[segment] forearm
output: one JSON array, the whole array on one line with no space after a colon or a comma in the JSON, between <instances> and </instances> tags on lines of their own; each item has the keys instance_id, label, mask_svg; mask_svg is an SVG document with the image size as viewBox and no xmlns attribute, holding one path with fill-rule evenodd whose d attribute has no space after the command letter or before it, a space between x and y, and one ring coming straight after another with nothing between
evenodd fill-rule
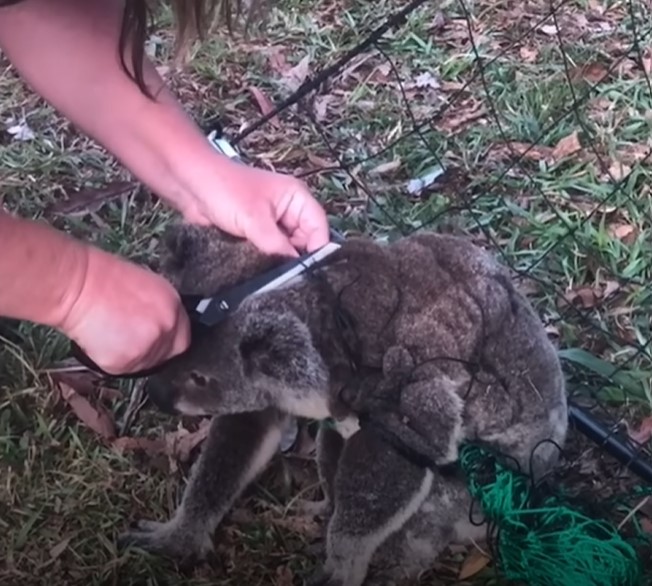
<instances>
[{"instance_id":1,"label":"forearm","mask_svg":"<svg viewBox=\"0 0 652 586\"><path fill-rule=\"evenodd\" d=\"M74 124L105 147L158 195L180 210L193 205L193 167L209 160L213 167L221 158L214 152L199 129L187 115L164 85L151 63L146 62L147 83L156 101L150 100L124 72L120 64L118 46L122 2L118 0L26 0L21 3L0 10L0 45L26 82Z\"/></svg>"},{"instance_id":2,"label":"forearm","mask_svg":"<svg viewBox=\"0 0 652 586\"><path fill-rule=\"evenodd\" d=\"M13 217L0 211L0 316L26 320L58 328L82 289L88 260L88 248L66 235L40 223Z\"/></svg>"}]
</instances>

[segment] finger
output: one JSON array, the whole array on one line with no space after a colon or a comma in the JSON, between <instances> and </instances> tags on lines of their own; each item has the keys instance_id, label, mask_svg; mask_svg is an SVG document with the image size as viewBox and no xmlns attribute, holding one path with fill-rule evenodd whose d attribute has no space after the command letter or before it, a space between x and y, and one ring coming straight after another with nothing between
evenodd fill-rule
<instances>
[{"instance_id":1,"label":"finger","mask_svg":"<svg viewBox=\"0 0 652 586\"><path fill-rule=\"evenodd\" d=\"M248 228L246 236L253 244L263 252L270 255L275 254L291 257L295 257L299 256L297 251L291 243L289 239L281 230L270 215L259 216L253 220Z\"/></svg>"},{"instance_id":2,"label":"finger","mask_svg":"<svg viewBox=\"0 0 652 586\"><path fill-rule=\"evenodd\" d=\"M304 249L310 253L326 245L330 239L329 227L326 212L319 202L305 188L291 201L282 219L285 226L292 234L292 244Z\"/></svg>"},{"instance_id":3,"label":"finger","mask_svg":"<svg viewBox=\"0 0 652 586\"><path fill-rule=\"evenodd\" d=\"M178 355L187 350L191 342L191 333L190 320L183 306L180 303L178 310L177 321L173 341L168 356L170 358Z\"/></svg>"}]
</instances>

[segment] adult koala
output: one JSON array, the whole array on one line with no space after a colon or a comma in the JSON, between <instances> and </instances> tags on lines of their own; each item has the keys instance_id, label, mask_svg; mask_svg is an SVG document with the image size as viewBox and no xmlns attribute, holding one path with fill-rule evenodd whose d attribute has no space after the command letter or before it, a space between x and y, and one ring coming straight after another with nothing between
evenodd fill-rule
<instances>
[{"instance_id":1,"label":"adult koala","mask_svg":"<svg viewBox=\"0 0 652 586\"><path fill-rule=\"evenodd\" d=\"M200 559L213 549L212 534L236 499L273 457L291 416L334 421L334 425L322 425L318 438L318 462L328 516L325 563L314 581L333 586L359 586L369 578L381 583L412 577L431 566L448 543L480 538L479 529L468 522L471 498L455 465L462 442L478 442L500 450L526 469L541 475L555 465L558 453L546 439L563 445L567 430L567 409L564 379L557 354L529 303L513 288L507 273L488 253L461 237L424 232L383 245L364 239L351 239L320 265L282 288L248 297L230 317L212 329L197 334L189 351L170 362L149 383L149 396L163 411L213 417L209 435L174 518L164 523L144 521L120 541L181 559ZM215 228L175 225L166 233L162 272L184 294L209 295L247 279L283 261L262 255L250 243L229 237ZM427 459L429 467L404 456L399 444Z\"/></svg>"}]
</instances>

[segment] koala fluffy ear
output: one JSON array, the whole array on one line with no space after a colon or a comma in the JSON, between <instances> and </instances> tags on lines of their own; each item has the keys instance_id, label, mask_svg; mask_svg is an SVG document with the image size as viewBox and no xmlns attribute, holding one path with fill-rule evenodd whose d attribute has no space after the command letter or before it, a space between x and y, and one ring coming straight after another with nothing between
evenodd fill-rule
<instances>
[{"instance_id":1,"label":"koala fluffy ear","mask_svg":"<svg viewBox=\"0 0 652 586\"><path fill-rule=\"evenodd\" d=\"M314 344L308 327L292 312L279 312L267 310L257 310L248 315L242 331L239 347L245 375L253 377L260 375L270 378L289 386L318 386L325 384L326 372L324 363Z\"/></svg>"}]
</instances>

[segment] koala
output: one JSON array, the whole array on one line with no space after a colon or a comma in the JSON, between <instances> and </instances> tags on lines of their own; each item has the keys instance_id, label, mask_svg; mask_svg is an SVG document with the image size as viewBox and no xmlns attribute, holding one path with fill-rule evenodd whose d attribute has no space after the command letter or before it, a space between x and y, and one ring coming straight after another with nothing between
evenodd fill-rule
<instances>
[{"instance_id":1,"label":"koala","mask_svg":"<svg viewBox=\"0 0 652 586\"><path fill-rule=\"evenodd\" d=\"M119 541L182 560L204 560L213 550L212 535L241 493L265 468L278 451L283 434L293 417L320 420L316 456L324 499L314 506L326 514L325 559L311 583L332 586L396 583L429 569L448 544L482 539L482 529L469 521L473 503L457 464L460 446L471 441L499 450L523 470L542 476L555 466L568 426L565 381L556 351L529 302L512 287L508 272L488 253L463 237L425 232L383 244L364 238L349 239L340 249L281 288L247 297L226 320L193 336L191 346L148 380L148 393L153 403L166 413L212 416L210 430L177 511L167 522L142 521ZM286 260L267 256L245 241L234 239L214 228L175 224L166 232L160 272L184 295L211 295Z\"/></svg>"}]
</instances>

